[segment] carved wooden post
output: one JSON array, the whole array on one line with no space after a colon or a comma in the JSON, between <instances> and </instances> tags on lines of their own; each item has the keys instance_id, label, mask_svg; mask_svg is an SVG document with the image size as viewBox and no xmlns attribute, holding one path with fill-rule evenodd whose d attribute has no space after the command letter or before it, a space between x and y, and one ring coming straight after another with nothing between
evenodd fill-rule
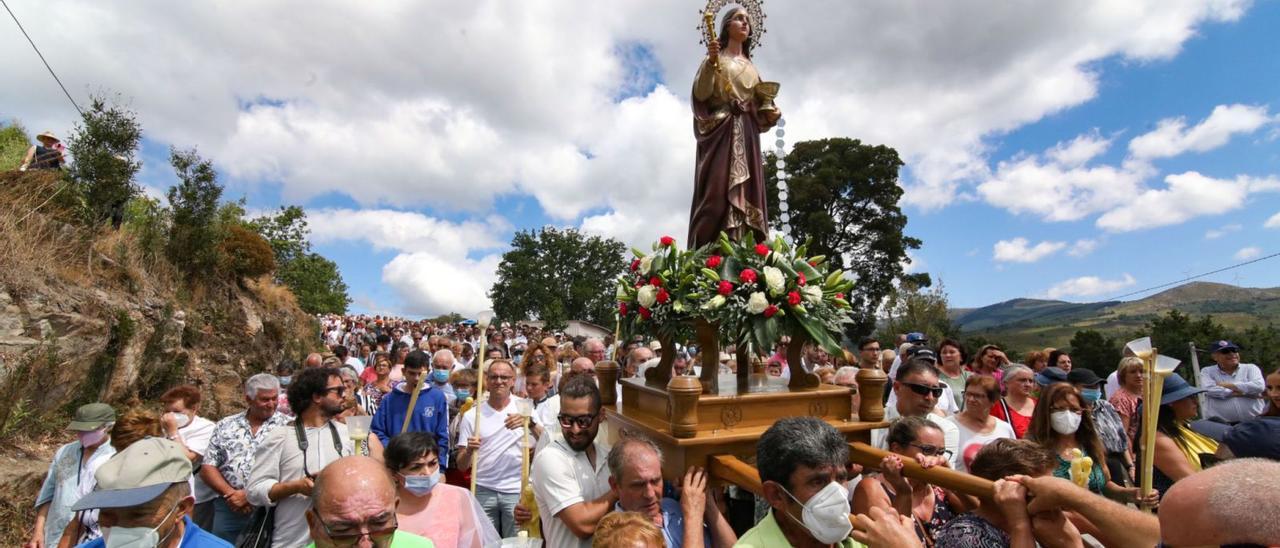
<instances>
[{"instance_id":1,"label":"carved wooden post","mask_svg":"<svg viewBox=\"0 0 1280 548\"><path fill-rule=\"evenodd\" d=\"M619 372L619 367L617 363L613 361L607 360L596 363L595 368L600 390L602 405L613 406L617 400L617 383Z\"/></svg>"},{"instance_id":2,"label":"carved wooden post","mask_svg":"<svg viewBox=\"0 0 1280 548\"><path fill-rule=\"evenodd\" d=\"M871 422L878 422L884 419L883 395L886 387L887 375L878 367L859 369L855 378L861 398L858 412L860 421Z\"/></svg>"},{"instance_id":3,"label":"carved wooden post","mask_svg":"<svg viewBox=\"0 0 1280 548\"><path fill-rule=\"evenodd\" d=\"M817 389L820 384L820 379L816 374L806 372L803 365L803 346L812 340L802 329L791 336L787 351L787 364L790 371L790 379L788 385L788 391L804 391Z\"/></svg>"},{"instance_id":4,"label":"carved wooden post","mask_svg":"<svg viewBox=\"0 0 1280 548\"><path fill-rule=\"evenodd\" d=\"M698 423L697 410L699 397L702 392L701 384L698 378L690 376L681 375L672 377L666 387L668 394L668 403L671 415L670 420L672 435L678 438L691 438L695 436Z\"/></svg>"},{"instance_id":5,"label":"carved wooden post","mask_svg":"<svg viewBox=\"0 0 1280 548\"><path fill-rule=\"evenodd\" d=\"M719 392L718 382L719 374L719 356L720 352L718 326L700 318L695 321L695 330L702 357L702 369L700 378L703 393L715 394Z\"/></svg>"},{"instance_id":6,"label":"carved wooden post","mask_svg":"<svg viewBox=\"0 0 1280 548\"><path fill-rule=\"evenodd\" d=\"M650 386L665 387L672 378L672 373L675 355L676 353L674 344L669 336L660 335L656 337L662 346L662 355L657 365L645 371L645 383Z\"/></svg>"},{"instance_id":7,"label":"carved wooden post","mask_svg":"<svg viewBox=\"0 0 1280 548\"><path fill-rule=\"evenodd\" d=\"M749 378L751 374L756 373L751 353L747 351L746 343L739 342L736 347L735 358L737 365L736 375L737 387L737 394L741 395L747 393L749 389Z\"/></svg>"}]
</instances>

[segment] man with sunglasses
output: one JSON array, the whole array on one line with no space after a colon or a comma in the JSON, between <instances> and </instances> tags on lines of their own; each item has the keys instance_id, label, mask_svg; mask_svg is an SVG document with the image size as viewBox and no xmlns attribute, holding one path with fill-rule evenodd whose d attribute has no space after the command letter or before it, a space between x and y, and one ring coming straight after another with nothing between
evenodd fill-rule
<instances>
[{"instance_id":1,"label":"man with sunglasses","mask_svg":"<svg viewBox=\"0 0 1280 548\"><path fill-rule=\"evenodd\" d=\"M939 374L933 360L927 357L917 355L899 367L893 385L893 393L896 397L892 405L886 406L884 420L891 421L900 417L916 416L925 418L937 426L944 434L945 449L949 451L949 461L952 468L956 467L959 439L959 431L955 423L935 413L934 409L947 392L946 385L939 381ZM877 429L872 432L873 445L887 450L887 429Z\"/></svg>"},{"instance_id":2,"label":"man with sunglasses","mask_svg":"<svg viewBox=\"0 0 1280 548\"><path fill-rule=\"evenodd\" d=\"M353 443L348 434L346 425L331 419L343 410L345 386L337 369L329 368L304 369L289 385L287 392L290 407L298 414L293 425L281 426L270 431L255 453L255 460L249 475L247 491L248 502L255 507L274 507L274 530L272 546L278 548L303 546L309 537L305 514L310 505L314 479L328 464L353 453ZM376 440L371 440L371 445L381 448Z\"/></svg>"},{"instance_id":3,"label":"man with sunglasses","mask_svg":"<svg viewBox=\"0 0 1280 548\"><path fill-rule=\"evenodd\" d=\"M443 391L430 382L425 382L424 373L430 362L430 356L422 351L416 350L409 353L404 360L402 371L404 381L383 397L372 419L371 432L376 435L384 447L389 443L391 438L401 433L415 384L421 387L407 431L423 432L435 435L440 451L440 459L443 464L449 462L448 401Z\"/></svg>"},{"instance_id":4,"label":"man with sunglasses","mask_svg":"<svg viewBox=\"0 0 1280 548\"><path fill-rule=\"evenodd\" d=\"M523 420L516 402L517 398L512 395L516 374L514 366L506 359L489 362L484 384L489 397L479 405L467 411L458 423L457 468L464 471L470 469L475 459L476 498L497 531L504 537L515 537L514 509L520 497L521 487ZM477 407L480 414L480 429L475 431Z\"/></svg>"},{"instance_id":5,"label":"man with sunglasses","mask_svg":"<svg viewBox=\"0 0 1280 548\"><path fill-rule=\"evenodd\" d=\"M606 464L609 447L596 438L603 416L599 390L592 376L575 375L564 383L560 390L561 406L557 418L561 431L545 449L537 451L531 470L532 485L541 515L544 535L548 546L590 548L597 522L612 510L618 499L609 484L610 473Z\"/></svg>"},{"instance_id":6,"label":"man with sunglasses","mask_svg":"<svg viewBox=\"0 0 1280 548\"><path fill-rule=\"evenodd\" d=\"M312 501L306 517L313 548L343 548L350 547L373 548L431 548L434 544L426 538L406 532L397 530L396 510L398 505L395 483L384 466L376 460L367 457L356 456L343 458L326 467L315 479Z\"/></svg>"},{"instance_id":7,"label":"man with sunglasses","mask_svg":"<svg viewBox=\"0 0 1280 548\"><path fill-rule=\"evenodd\" d=\"M1203 410L1205 418L1233 425L1253 418L1264 412L1266 405L1264 396L1265 386L1264 376L1257 365L1249 363L1241 363L1238 345L1230 341L1220 340L1211 344L1210 351L1216 365L1202 369L1200 376L1200 387L1206 389L1206 397Z\"/></svg>"}]
</instances>

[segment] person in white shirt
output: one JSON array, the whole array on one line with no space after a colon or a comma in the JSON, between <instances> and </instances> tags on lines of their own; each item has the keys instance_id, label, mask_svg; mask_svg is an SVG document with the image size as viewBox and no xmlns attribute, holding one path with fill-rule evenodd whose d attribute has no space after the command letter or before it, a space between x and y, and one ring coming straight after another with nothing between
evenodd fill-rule
<instances>
[{"instance_id":1,"label":"person in white shirt","mask_svg":"<svg viewBox=\"0 0 1280 548\"><path fill-rule=\"evenodd\" d=\"M198 415L202 397L198 388L192 385L179 385L167 391L159 398L166 412L161 421L167 438L178 442L185 447L188 458L192 462L193 468L198 470L201 465L208 448L215 426L213 422ZM218 496L203 480L193 475L188 481L195 499L195 503L191 518L198 526L207 531L212 530L214 514L213 500Z\"/></svg>"},{"instance_id":2,"label":"person in white shirt","mask_svg":"<svg viewBox=\"0 0 1280 548\"><path fill-rule=\"evenodd\" d=\"M1238 346L1230 341L1220 340L1213 343L1210 348L1215 365L1202 369L1200 376L1200 387L1206 390L1205 395L1204 416L1208 419L1234 424L1251 419L1263 413L1266 405L1264 376L1257 364L1241 363Z\"/></svg>"},{"instance_id":3,"label":"person in white shirt","mask_svg":"<svg viewBox=\"0 0 1280 548\"><path fill-rule=\"evenodd\" d=\"M614 507L618 499L608 482L610 476L606 461L610 449L596 438L604 418L599 391L593 378L583 375L572 375L560 390L561 409L556 419L562 431L545 449L537 451L531 470L532 485L542 521L543 533L548 545L560 548L590 548L597 523Z\"/></svg>"},{"instance_id":4,"label":"person in white shirt","mask_svg":"<svg viewBox=\"0 0 1280 548\"><path fill-rule=\"evenodd\" d=\"M943 382L939 385L943 388L943 395L939 399L933 411L937 415L945 417L955 414L959 410L955 403L956 399L952 389L947 383ZM906 354L906 360L917 358L930 361L936 368L937 358L934 352L926 348L921 347ZM897 402L897 395L896 391L891 391L885 407L895 407ZM889 378L896 378L897 368L894 368Z\"/></svg>"},{"instance_id":5,"label":"person in white shirt","mask_svg":"<svg viewBox=\"0 0 1280 548\"><path fill-rule=\"evenodd\" d=\"M947 418L958 428L958 447L959 455L955 458L957 470L967 472L969 464L983 446L999 438L1016 439L1016 435L1010 424L991 415L992 405L1001 398L999 386L994 377L983 375L975 375L967 378L963 394L966 405L962 411Z\"/></svg>"},{"instance_id":6,"label":"person in white shirt","mask_svg":"<svg viewBox=\"0 0 1280 548\"><path fill-rule=\"evenodd\" d=\"M539 417L540 428L546 432L539 435L535 451L540 451L552 441L552 436L561 433L557 418L561 408L561 400L559 392L570 377L579 375L588 376L593 382L597 382L594 362L588 357L583 356L575 359L570 363L569 369L561 378L558 384L557 393L536 406L535 413Z\"/></svg>"},{"instance_id":7,"label":"person in white shirt","mask_svg":"<svg viewBox=\"0 0 1280 548\"><path fill-rule=\"evenodd\" d=\"M940 382L937 370L932 361L925 359L911 359L899 367L892 389L897 396L896 406L886 407L884 420L891 421L901 416L922 416L937 425L944 435L945 447L950 453L950 462L952 469L956 468L956 459L959 441L959 430L954 423L932 412L945 393L944 384ZM887 428L872 431L872 440L874 446L886 449Z\"/></svg>"},{"instance_id":8,"label":"person in white shirt","mask_svg":"<svg viewBox=\"0 0 1280 548\"><path fill-rule=\"evenodd\" d=\"M504 538L517 535L513 512L521 493L523 420L512 392L516 374L514 366L506 360L497 360L490 363L485 374L485 385L489 397L479 405L480 421L479 432L475 430L476 407L466 411L459 423L457 466L460 470L471 469L475 458L476 498L494 526Z\"/></svg>"}]
</instances>

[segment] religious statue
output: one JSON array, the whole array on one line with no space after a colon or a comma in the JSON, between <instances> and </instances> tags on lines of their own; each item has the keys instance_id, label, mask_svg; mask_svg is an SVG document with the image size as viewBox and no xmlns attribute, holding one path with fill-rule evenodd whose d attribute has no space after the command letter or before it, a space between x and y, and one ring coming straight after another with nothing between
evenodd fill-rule
<instances>
[{"instance_id":1,"label":"religious statue","mask_svg":"<svg viewBox=\"0 0 1280 548\"><path fill-rule=\"evenodd\" d=\"M773 102L779 90L778 83L762 81L751 59L751 52L763 31L758 3L746 2L752 9L735 6L726 11L721 21L718 39L711 28L714 15L713 7L725 3L713 0L705 13L704 34L708 54L701 64L693 84L692 105L697 145L694 188L689 229L689 244L692 249L715 241L722 230L736 240L751 232L759 241L767 236L768 215L761 146L759 134L770 130L782 115Z\"/></svg>"}]
</instances>

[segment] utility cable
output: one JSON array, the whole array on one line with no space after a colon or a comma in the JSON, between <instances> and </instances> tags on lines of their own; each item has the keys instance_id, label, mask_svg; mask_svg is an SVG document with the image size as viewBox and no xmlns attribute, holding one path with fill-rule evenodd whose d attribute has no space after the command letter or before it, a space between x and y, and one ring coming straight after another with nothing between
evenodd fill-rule
<instances>
[{"instance_id":1,"label":"utility cable","mask_svg":"<svg viewBox=\"0 0 1280 548\"><path fill-rule=\"evenodd\" d=\"M0 0L0 4L2 4L20 30L37 54L48 71L55 80L73 106L83 118L84 113L69 93L57 75L47 61L18 19L5 0Z\"/></svg>"},{"instance_id":2,"label":"utility cable","mask_svg":"<svg viewBox=\"0 0 1280 548\"><path fill-rule=\"evenodd\" d=\"M1120 300L1127 297L1179 284L1196 279L1231 270L1251 264L1274 258L1280 256L1280 252L1246 261L1215 270L1187 277L1174 281L1150 287L1116 296L1108 299L1110 301Z\"/></svg>"}]
</instances>

